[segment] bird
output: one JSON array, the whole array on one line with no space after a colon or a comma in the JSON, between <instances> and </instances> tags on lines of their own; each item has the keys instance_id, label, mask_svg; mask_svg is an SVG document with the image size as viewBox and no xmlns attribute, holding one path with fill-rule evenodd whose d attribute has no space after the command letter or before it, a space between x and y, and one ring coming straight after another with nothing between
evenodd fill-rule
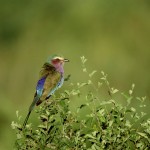
<instances>
[{"instance_id":1,"label":"bird","mask_svg":"<svg viewBox=\"0 0 150 150\"><path fill-rule=\"evenodd\" d=\"M23 129L25 128L30 115L35 106L36 106L40 105L43 101L47 100L53 95L55 91L63 85L64 79L64 69L63 67L65 62L69 62L69 60L64 58L57 55L52 55L47 62L45 62L40 72L39 80L37 81L36 90L34 96L33 101L30 106L28 112L28 113L24 121L23 125Z\"/></svg>"}]
</instances>

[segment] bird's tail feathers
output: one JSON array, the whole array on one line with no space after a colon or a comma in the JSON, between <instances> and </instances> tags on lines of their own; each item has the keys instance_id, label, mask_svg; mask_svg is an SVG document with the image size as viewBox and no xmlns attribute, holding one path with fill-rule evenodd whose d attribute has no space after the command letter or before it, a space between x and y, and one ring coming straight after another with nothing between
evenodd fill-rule
<instances>
[{"instance_id":1,"label":"bird's tail feathers","mask_svg":"<svg viewBox=\"0 0 150 150\"><path fill-rule=\"evenodd\" d=\"M39 96L37 94L35 98L34 96L34 99L32 103L29 108L29 111L27 115L23 124L23 128L25 128L26 125L28 120L31 113L31 112L39 99Z\"/></svg>"},{"instance_id":2,"label":"bird's tail feathers","mask_svg":"<svg viewBox=\"0 0 150 150\"><path fill-rule=\"evenodd\" d=\"M24 129L26 125L31 112L30 110L27 115L23 124L23 129Z\"/></svg>"},{"instance_id":3,"label":"bird's tail feathers","mask_svg":"<svg viewBox=\"0 0 150 150\"><path fill-rule=\"evenodd\" d=\"M39 96L37 94L34 98L33 102L32 103L29 108L29 111L32 111L38 101L40 101L39 98Z\"/></svg>"}]
</instances>

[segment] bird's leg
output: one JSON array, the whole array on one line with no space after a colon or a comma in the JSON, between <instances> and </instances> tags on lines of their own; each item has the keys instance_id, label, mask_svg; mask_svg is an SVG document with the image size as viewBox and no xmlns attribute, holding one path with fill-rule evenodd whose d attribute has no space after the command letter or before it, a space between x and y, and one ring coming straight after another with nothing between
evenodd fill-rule
<instances>
[{"instance_id":1,"label":"bird's leg","mask_svg":"<svg viewBox=\"0 0 150 150\"><path fill-rule=\"evenodd\" d=\"M42 102L43 101L39 100L36 102L36 106L40 105Z\"/></svg>"},{"instance_id":2,"label":"bird's leg","mask_svg":"<svg viewBox=\"0 0 150 150\"><path fill-rule=\"evenodd\" d=\"M46 98L45 100L49 99L51 96L51 95L47 97Z\"/></svg>"}]
</instances>

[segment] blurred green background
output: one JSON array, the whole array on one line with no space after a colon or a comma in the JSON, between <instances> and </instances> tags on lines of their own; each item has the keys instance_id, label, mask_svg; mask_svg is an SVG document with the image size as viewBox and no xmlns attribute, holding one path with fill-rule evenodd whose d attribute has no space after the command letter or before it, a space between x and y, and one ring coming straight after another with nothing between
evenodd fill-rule
<instances>
[{"instance_id":1,"label":"blurred green background","mask_svg":"<svg viewBox=\"0 0 150 150\"><path fill-rule=\"evenodd\" d=\"M91 70L103 71L109 74L109 79L112 85L122 91L126 91L130 88L132 83L135 83L136 87L135 91L138 96L145 96L150 97L150 12L150 1L148 0L140 1L142 0L121 0L78 0L74 1L64 0L14 0L0 0L0 83L0 149L5 150L12 149L16 137L10 126L12 120L16 120L15 111L19 110L20 114L25 117L28 108L32 100L39 71L45 60L52 54L59 54L71 60L65 67L66 74L71 74L71 81L73 82L78 81L79 78L84 80L84 76L80 75L78 71L81 67L80 57L84 55L88 59L87 66ZM67 82L63 87L67 86Z\"/></svg>"}]
</instances>

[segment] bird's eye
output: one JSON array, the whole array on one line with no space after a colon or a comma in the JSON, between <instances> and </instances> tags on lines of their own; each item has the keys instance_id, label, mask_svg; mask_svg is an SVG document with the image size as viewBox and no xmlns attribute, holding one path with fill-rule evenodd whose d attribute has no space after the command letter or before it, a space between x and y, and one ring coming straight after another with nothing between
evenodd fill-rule
<instances>
[{"instance_id":1,"label":"bird's eye","mask_svg":"<svg viewBox=\"0 0 150 150\"><path fill-rule=\"evenodd\" d=\"M58 61L60 60L57 58L53 60Z\"/></svg>"},{"instance_id":2,"label":"bird's eye","mask_svg":"<svg viewBox=\"0 0 150 150\"><path fill-rule=\"evenodd\" d=\"M60 60L57 58L52 61L56 62L59 62Z\"/></svg>"}]
</instances>

